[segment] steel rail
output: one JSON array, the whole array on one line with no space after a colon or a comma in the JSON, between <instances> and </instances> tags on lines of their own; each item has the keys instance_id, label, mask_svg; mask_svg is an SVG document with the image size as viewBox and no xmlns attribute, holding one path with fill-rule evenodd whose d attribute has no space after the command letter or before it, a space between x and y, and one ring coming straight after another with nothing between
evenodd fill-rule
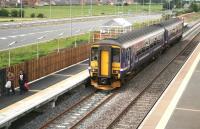
<instances>
[{"instance_id":1,"label":"steel rail","mask_svg":"<svg viewBox=\"0 0 200 129\"><path fill-rule=\"evenodd\" d=\"M166 65L156 76L148 85L144 88L134 100L128 104L128 105L122 112L118 114L115 118L107 127L107 129L108 129L112 128L115 124L115 123L119 121L119 120L125 112L127 112L132 106L139 98L141 96L142 96L149 87L152 86L152 85L157 78L168 68L170 64L171 64L175 61L177 57L181 55L189 46L190 48L190 45L195 37L200 33L199 31L198 34L191 39L192 40L188 42L186 46L185 46L183 50L180 51L182 52L180 52ZM194 31L198 30L200 25L198 27L194 29Z\"/></svg>"},{"instance_id":2,"label":"steel rail","mask_svg":"<svg viewBox=\"0 0 200 129\"><path fill-rule=\"evenodd\" d=\"M93 92L87 96L81 99L81 100L74 104L70 107L68 108L64 111L58 115L47 122L41 127L38 129L44 129L48 127L48 124L49 126L52 122L53 124L53 120L54 122L57 118L58 119L67 112L69 111L81 103L86 100L90 97L94 95L96 91Z\"/></svg>"}]
</instances>

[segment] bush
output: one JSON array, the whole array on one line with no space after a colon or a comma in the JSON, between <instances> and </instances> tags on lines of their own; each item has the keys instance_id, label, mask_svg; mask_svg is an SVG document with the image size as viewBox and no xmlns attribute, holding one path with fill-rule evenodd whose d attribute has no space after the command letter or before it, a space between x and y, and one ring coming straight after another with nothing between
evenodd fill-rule
<instances>
[{"instance_id":1,"label":"bush","mask_svg":"<svg viewBox=\"0 0 200 129\"><path fill-rule=\"evenodd\" d=\"M18 17L18 11L15 9L11 10L11 14L10 12L11 17Z\"/></svg>"},{"instance_id":2,"label":"bush","mask_svg":"<svg viewBox=\"0 0 200 129\"><path fill-rule=\"evenodd\" d=\"M35 13L31 13L30 17L33 18L35 18Z\"/></svg>"},{"instance_id":3,"label":"bush","mask_svg":"<svg viewBox=\"0 0 200 129\"><path fill-rule=\"evenodd\" d=\"M23 9L21 13L21 8L18 13L18 16L21 17L21 14L23 18L25 14L25 11Z\"/></svg>"},{"instance_id":4,"label":"bush","mask_svg":"<svg viewBox=\"0 0 200 129\"><path fill-rule=\"evenodd\" d=\"M44 18L44 14L43 13L39 13L37 17L40 18Z\"/></svg>"},{"instance_id":5,"label":"bush","mask_svg":"<svg viewBox=\"0 0 200 129\"><path fill-rule=\"evenodd\" d=\"M190 6L190 7L194 12L198 12L199 10L199 8L197 4L193 2L192 3Z\"/></svg>"},{"instance_id":6,"label":"bush","mask_svg":"<svg viewBox=\"0 0 200 129\"><path fill-rule=\"evenodd\" d=\"M9 11L5 9L0 9L0 16L7 17L9 16Z\"/></svg>"}]
</instances>

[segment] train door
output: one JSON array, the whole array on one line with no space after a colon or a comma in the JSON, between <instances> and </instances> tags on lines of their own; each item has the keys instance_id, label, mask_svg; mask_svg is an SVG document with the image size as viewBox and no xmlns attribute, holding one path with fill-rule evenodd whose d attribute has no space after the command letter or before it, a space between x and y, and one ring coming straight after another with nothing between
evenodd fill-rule
<instances>
[{"instance_id":1,"label":"train door","mask_svg":"<svg viewBox=\"0 0 200 129\"><path fill-rule=\"evenodd\" d=\"M127 56L126 54L127 58L126 56L127 62L128 69L132 68L131 67L131 53L130 55L131 51L129 47L127 50Z\"/></svg>"},{"instance_id":2,"label":"train door","mask_svg":"<svg viewBox=\"0 0 200 129\"><path fill-rule=\"evenodd\" d=\"M103 47L99 48L99 53L100 57L99 64L100 68L99 69L99 76L102 77L110 77L111 70L110 72L111 66L111 55L110 57L111 53L111 49L109 48L101 48Z\"/></svg>"}]
</instances>

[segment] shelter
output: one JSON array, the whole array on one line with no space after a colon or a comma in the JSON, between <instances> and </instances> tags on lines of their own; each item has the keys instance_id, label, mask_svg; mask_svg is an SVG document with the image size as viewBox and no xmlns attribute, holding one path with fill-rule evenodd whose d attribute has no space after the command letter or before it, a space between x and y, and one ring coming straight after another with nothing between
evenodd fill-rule
<instances>
[{"instance_id":1,"label":"shelter","mask_svg":"<svg viewBox=\"0 0 200 129\"><path fill-rule=\"evenodd\" d=\"M132 24L126 20L122 18L117 18L113 19L103 24L100 28L100 33L115 33L119 34L128 32L132 30Z\"/></svg>"},{"instance_id":2,"label":"shelter","mask_svg":"<svg viewBox=\"0 0 200 129\"><path fill-rule=\"evenodd\" d=\"M99 40L107 38L111 38L116 37L121 34L123 33L130 32L132 29L132 24L124 19L122 18L117 18L113 19L105 23L98 29L99 31L94 32L93 38L93 42L95 40Z\"/></svg>"}]
</instances>

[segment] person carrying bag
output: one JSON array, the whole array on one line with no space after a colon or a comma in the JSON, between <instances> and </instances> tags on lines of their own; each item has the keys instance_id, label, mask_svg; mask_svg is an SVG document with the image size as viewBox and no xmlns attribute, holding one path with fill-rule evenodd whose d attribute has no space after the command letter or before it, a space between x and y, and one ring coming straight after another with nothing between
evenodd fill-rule
<instances>
[{"instance_id":1,"label":"person carrying bag","mask_svg":"<svg viewBox=\"0 0 200 129\"><path fill-rule=\"evenodd\" d=\"M9 97L10 93L11 83L11 81L7 81L5 85L6 91L6 93Z\"/></svg>"},{"instance_id":2,"label":"person carrying bag","mask_svg":"<svg viewBox=\"0 0 200 129\"><path fill-rule=\"evenodd\" d=\"M14 96L15 93L14 84L14 75L10 70L7 75L7 81L6 86L9 87L8 89L7 87L7 93L9 96L10 92L10 88L11 89Z\"/></svg>"}]
</instances>

